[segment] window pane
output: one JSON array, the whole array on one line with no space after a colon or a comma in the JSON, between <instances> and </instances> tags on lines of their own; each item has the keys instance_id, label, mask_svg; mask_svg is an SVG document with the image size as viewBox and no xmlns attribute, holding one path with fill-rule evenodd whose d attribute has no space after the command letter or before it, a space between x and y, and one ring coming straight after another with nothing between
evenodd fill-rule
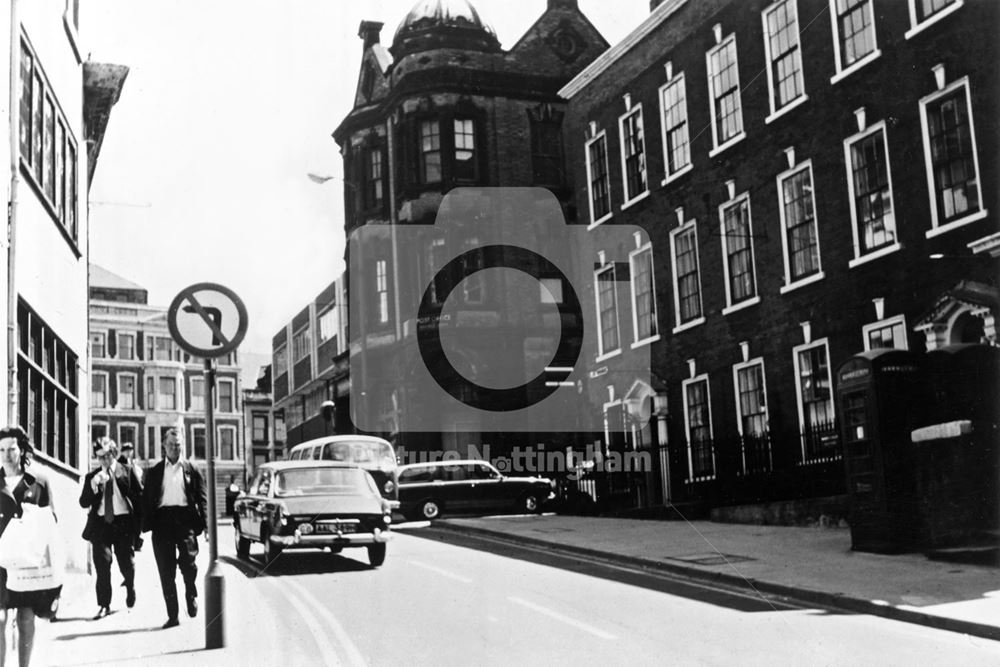
<instances>
[{"instance_id":1,"label":"window pane","mask_svg":"<svg viewBox=\"0 0 1000 667\"><path fill-rule=\"evenodd\" d=\"M606 137L602 136L590 144L588 149L589 161L592 210L592 221L599 220L610 212L610 200L607 165L606 144Z\"/></svg>"},{"instance_id":2,"label":"window pane","mask_svg":"<svg viewBox=\"0 0 1000 667\"><path fill-rule=\"evenodd\" d=\"M673 174L690 163L689 142L686 103L686 92L684 79L680 78L663 90L662 102L666 143L665 149L668 174Z\"/></svg>"},{"instance_id":3,"label":"window pane","mask_svg":"<svg viewBox=\"0 0 1000 667\"><path fill-rule=\"evenodd\" d=\"M967 90L964 86L926 106L932 168L939 225L980 210L980 200L978 178L973 151Z\"/></svg>"},{"instance_id":4,"label":"window pane","mask_svg":"<svg viewBox=\"0 0 1000 667\"><path fill-rule=\"evenodd\" d=\"M748 200L744 200L724 210L725 243L730 292L730 303L734 304L756 296L756 291L752 252Z\"/></svg>"},{"instance_id":5,"label":"window pane","mask_svg":"<svg viewBox=\"0 0 1000 667\"><path fill-rule=\"evenodd\" d=\"M710 88L713 104L713 119L716 132L716 145L720 145L738 135L742 130L741 102L735 40L732 39L712 52L709 59L710 65Z\"/></svg>"},{"instance_id":6,"label":"window pane","mask_svg":"<svg viewBox=\"0 0 1000 667\"><path fill-rule=\"evenodd\" d=\"M789 257L790 280L794 281L806 277L819 271L819 258L818 239L814 214L811 175L811 169L806 169L786 178L782 183L783 206L785 221L787 250Z\"/></svg>"},{"instance_id":7,"label":"window pane","mask_svg":"<svg viewBox=\"0 0 1000 667\"><path fill-rule=\"evenodd\" d=\"M884 131L879 131L858 141L851 146L852 174L859 242L861 254L892 244L895 240L895 225L891 195L889 184L887 154L885 146Z\"/></svg>"},{"instance_id":8,"label":"window pane","mask_svg":"<svg viewBox=\"0 0 1000 667\"><path fill-rule=\"evenodd\" d=\"M778 110L802 95L803 89L801 57L797 19L792 0L787 0L773 9L766 15L767 35L771 69L772 101L774 110Z\"/></svg>"}]
</instances>

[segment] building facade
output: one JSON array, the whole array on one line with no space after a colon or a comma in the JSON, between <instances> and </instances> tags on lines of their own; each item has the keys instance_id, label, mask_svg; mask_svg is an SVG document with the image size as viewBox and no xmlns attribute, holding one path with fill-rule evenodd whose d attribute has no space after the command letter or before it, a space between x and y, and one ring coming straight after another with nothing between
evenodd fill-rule
<instances>
[{"instance_id":1,"label":"building facade","mask_svg":"<svg viewBox=\"0 0 1000 667\"><path fill-rule=\"evenodd\" d=\"M77 3L70 0L47 0L40 2L10 2L0 14L0 33L7 38L0 54L11 105L3 105L0 115L8 132L0 174L6 196L8 215L0 256L4 307L0 319L9 338L0 349L0 361L6 373L7 404L6 423L22 425L35 445L35 468L47 477L59 504L78 496L80 479L90 466L89 438L85 437L89 402L87 327L88 223L87 194L111 111L120 94L128 69L121 66L84 62L79 42ZM86 545L78 540L68 542L70 565L78 568L86 562ZM60 515L68 534L80 535L84 518L78 511Z\"/></svg>"},{"instance_id":2,"label":"building facade","mask_svg":"<svg viewBox=\"0 0 1000 667\"><path fill-rule=\"evenodd\" d=\"M90 414L88 443L106 435L119 443L132 442L135 446L135 461L146 469L163 457L161 446L166 428L178 428L183 434L185 456L198 464L205 465L207 443L205 413L206 389L203 361L186 353L174 342L166 325L167 308L147 304L147 290L96 265L91 265L90 288ZM217 359L216 388L214 407L216 477L220 499L231 475L243 480L245 471L241 382L236 351Z\"/></svg>"},{"instance_id":3,"label":"building facade","mask_svg":"<svg viewBox=\"0 0 1000 667\"><path fill-rule=\"evenodd\" d=\"M1000 5L971 1L671 0L651 3L650 17L560 91L568 101L564 137L582 225L638 225L648 232L650 243L630 249L628 264L596 263L598 348L587 353L593 395L603 397L607 419L636 421L617 447L651 449L656 467L640 497L650 504L696 500L723 504L842 494L845 488L832 373L853 354L883 346L923 351L961 342L996 344L997 288L997 80L988 64L996 61L997 48L988 27L997 23ZM653 383L637 383L628 369L641 348L652 357Z\"/></svg>"},{"instance_id":4,"label":"building facade","mask_svg":"<svg viewBox=\"0 0 1000 667\"><path fill-rule=\"evenodd\" d=\"M255 387L243 389L242 409L243 413L243 442L247 444L245 448L246 470L246 479L250 479L260 464L281 458L282 449L276 450L273 425L273 406L271 390L271 366L267 365L260 369Z\"/></svg>"},{"instance_id":5,"label":"building facade","mask_svg":"<svg viewBox=\"0 0 1000 667\"><path fill-rule=\"evenodd\" d=\"M351 401L365 400L365 406L352 405L350 415L365 414L364 424L354 424L410 450L436 451L491 444L497 449L552 439L553 434L498 434L481 423L428 399L408 375L416 353L417 314L400 308L431 283L448 260L438 252L456 239L431 230L420 243L400 242L394 229L410 232L434 223L445 194L457 187L544 187L551 191L571 218L572 188L564 168L561 128L565 105L556 92L606 48L608 44L581 12L575 0L549 0L536 21L509 50L502 49L492 29L472 5L464 0L418 2L400 23L389 46L380 43L381 23L363 21L359 29L363 53L353 109L333 133L344 157L345 189L345 226L348 237L363 227L374 239L348 258L351 287L351 327L352 359L366 358L364 367L351 361ZM486 367L486 358L494 349L509 349L511 361L522 358L526 343L524 323L505 321L503 298L514 290L502 273L479 273L461 289L458 319L480 328L479 349L466 351L470 366ZM440 276L431 307L438 322L447 294L459 283ZM405 428L408 417L433 414L441 427L420 432ZM474 257L476 238L469 236L472 266L485 259ZM373 373L370 368L391 369L390 373Z\"/></svg>"}]
</instances>

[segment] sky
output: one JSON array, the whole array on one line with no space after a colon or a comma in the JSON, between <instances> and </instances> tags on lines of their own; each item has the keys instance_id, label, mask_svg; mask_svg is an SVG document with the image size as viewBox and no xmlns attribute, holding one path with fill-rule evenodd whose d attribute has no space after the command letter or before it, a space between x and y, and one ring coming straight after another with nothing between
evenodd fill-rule
<instances>
[{"instance_id":1,"label":"sky","mask_svg":"<svg viewBox=\"0 0 1000 667\"><path fill-rule=\"evenodd\" d=\"M90 192L90 261L148 289L151 304L166 306L182 288L197 282L218 282L234 290L248 306L250 324L240 352L269 354L271 337L343 271L342 161L331 133L351 109L363 47L356 33L362 20L383 21L382 44L390 44L396 27L416 0L81 0L80 34L86 59L130 67L119 102L113 109ZM546 0L472 0L480 15L493 26L504 48L510 48L545 9ZM580 8L611 44L619 42L649 14L649 0L579 0ZM335 177L321 185L307 178L308 173Z\"/></svg>"}]
</instances>

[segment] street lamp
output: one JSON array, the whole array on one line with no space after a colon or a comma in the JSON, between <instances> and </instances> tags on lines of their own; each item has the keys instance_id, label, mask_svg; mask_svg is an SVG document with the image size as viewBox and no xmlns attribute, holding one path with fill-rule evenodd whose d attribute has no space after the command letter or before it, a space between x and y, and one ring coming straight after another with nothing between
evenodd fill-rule
<instances>
[{"instance_id":1,"label":"street lamp","mask_svg":"<svg viewBox=\"0 0 1000 667\"><path fill-rule=\"evenodd\" d=\"M325 426L325 435L329 435L330 426L333 424L335 430L335 411L336 405L334 401L330 400L326 400L321 405L321 410Z\"/></svg>"}]
</instances>

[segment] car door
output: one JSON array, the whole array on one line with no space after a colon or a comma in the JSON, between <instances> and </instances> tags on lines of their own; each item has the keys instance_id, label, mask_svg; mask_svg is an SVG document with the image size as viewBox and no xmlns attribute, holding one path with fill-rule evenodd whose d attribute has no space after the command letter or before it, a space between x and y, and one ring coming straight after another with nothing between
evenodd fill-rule
<instances>
[{"instance_id":1,"label":"car door","mask_svg":"<svg viewBox=\"0 0 1000 667\"><path fill-rule=\"evenodd\" d=\"M504 487L501 474L492 466L486 463L475 463L468 466L468 473L470 480L470 509L483 512L493 512L503 509L508 509L511 501L505 498Z\"/></svg>"},{"instance_id":2,"label":"car door","mask_svg":"<svg viewBox=\"0 0 1000 667\"><path fill-rule=\"evenodd\" d=\"M470 464L462 463L447 463L441 467L443 501L448 511L465 512L476 509L476 480L473 475Z\"/></svg>"}]
</instances>

